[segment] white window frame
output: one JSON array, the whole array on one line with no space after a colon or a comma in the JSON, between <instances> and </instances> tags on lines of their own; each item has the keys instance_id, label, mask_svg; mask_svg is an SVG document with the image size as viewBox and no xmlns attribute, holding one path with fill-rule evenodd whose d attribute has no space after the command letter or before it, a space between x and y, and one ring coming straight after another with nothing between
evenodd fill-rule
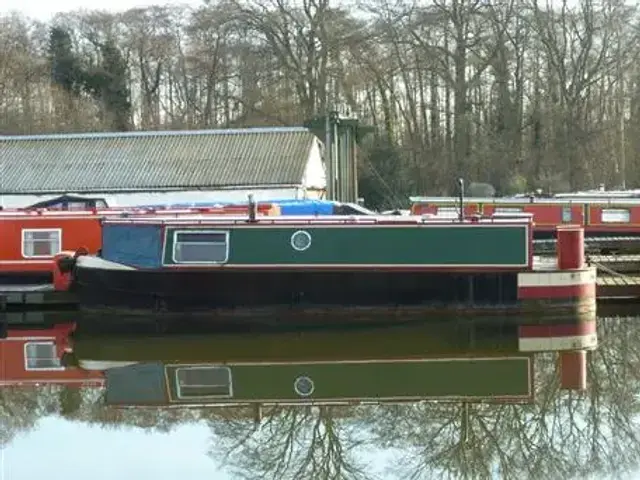
<instances>
[{"instance_id":1,"label":"white window frame","mask_svg":"<svg viewBox=\"0 0 640 480\"><path fill-rule=\"evenodd\" d=\"M205 265L224 264L228 262L229 256L229 240L230 236L228 230L197 230L176 230L172 232L173 236L172 255L172 263L178 265ZM190 243L188 242L178 242L178 234L223 234L225 237L225 255L224 260L220 261L180 261L176 260L176 252L178 243Z\"/></svg>"},{"instance_id":2,"label":"white window frame","mask_svg":"<svg viewBox=\"0 0 640 480\"><path fill-rule=\"evenodd\" d=\"M60 371L65 370L65 366L51 367L38 367L34 368L29 366L29 358L27 353L29 345L42 345L49 346L53 348L54 352L56 352L56 343L53 341L34 340L32 341L27 341L24 345L24 363L26 371Z\"/></svg>"},{"instance_id":3,"label":"white window frame","mask_svg":"<svg viewBox=\"0 0 640 480\"><path fill-rule=\"evenodd\" d=\"M436 206L436 215L445 218L458 218L460 210L459 207L451 206Z\"/></svg>"},{"instance_id":4,"label":"white window frame","mask_svg":"<svg viewBox=\"0 0 640 480\"><path fill-rule=\"evenodd\" d=\"M62 229L58 228L41 228L39 229L22 229L21 236L21 253L23 258L28 259L52 258L56 255L62 251ZM58 247L58 251L50 255L27 255L25 248L26 246L27 235L30 233L41 233L43 232L53 233L57 235Z\"/></svg>"},{"instance_id":5,"label":"white window frame","mask_svg":"<svg viewBox=\"0 0 640 480\"><path fill-rule=\"evenodd\" d=\"M601 223L630 223L631 218L630 214L630 210L627 208L603 208L601 211ZM612 216L606 219L606 213L608 213ZM626 219L619 218L624 215Z\"/></svg>"},{"instance_id":6,"label":"white window frame","mask_svg":"<svg viewBox=\"0 0 640 480\"><path fill-rule=\"evenodd\" d=\"M494 213L497 214L521 214L525 211L523 207L506 207L496 206L494 209Z\"/></svg>"},{"instance_id":7,"label":"white window frame","mask_svg":"<svg viewBox=\"0 0 640 480\"><path fill-rule=\"evenodd\" d=\"M562 222L565 223L571 223L573 218L573 210L571 206L564 206L563 205L561 214L562 216Z\"/></svg>"},{"instance_id":8,"label":"white window frame","mask_svg":"<svg viewBox=\"0 0 640 480\"><path fill-rule=\"evenodd\" d=\"M205 399L224 399L233 397L233 378L231 370L229 367L220 365L204 365L200 366L185 366L176 368L174 373L175 379L176 393L178 400ZM183 370L211 370L214 369L226 371L228 378L228 394L222 395L185 396L181 395L181 391L179 377L179 372Z\"/></svg>"}]
</instances>

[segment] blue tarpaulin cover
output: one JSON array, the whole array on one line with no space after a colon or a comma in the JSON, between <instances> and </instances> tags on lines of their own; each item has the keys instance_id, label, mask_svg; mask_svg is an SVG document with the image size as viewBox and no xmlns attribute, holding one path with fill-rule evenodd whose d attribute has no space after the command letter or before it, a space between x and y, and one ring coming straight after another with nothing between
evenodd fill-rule
<instances>
[{"instance_id":1,"label":"blue tarpaulin cover","mask_svg":"<svg viewBox=\"0 0 640 480\"><path fill-rule=\"evenodd\" d=\"M104 223L102 231L102 259L138 268L159 268L162 263L162 233L160 225L152 225L112 224Z\"/></svg>"}]
</instances>

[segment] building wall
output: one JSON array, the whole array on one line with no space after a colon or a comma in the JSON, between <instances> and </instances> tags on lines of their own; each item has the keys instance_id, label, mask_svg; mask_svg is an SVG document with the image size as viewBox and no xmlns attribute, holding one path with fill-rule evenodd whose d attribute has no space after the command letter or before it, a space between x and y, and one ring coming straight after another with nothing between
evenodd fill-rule
<instances>
[{"instance_id":1,"label":"building wall","mask_svg":"<svg viewBox=\"0 0 640 480\"><path fill-rule=\"evenodd\" d=\"M321 145L320 141L315 141L310 151L309 157L303 178L301 183L305 190L324 191L326 188L326 177L325 166L322 155Z\"/></svg>"}]
</instances>

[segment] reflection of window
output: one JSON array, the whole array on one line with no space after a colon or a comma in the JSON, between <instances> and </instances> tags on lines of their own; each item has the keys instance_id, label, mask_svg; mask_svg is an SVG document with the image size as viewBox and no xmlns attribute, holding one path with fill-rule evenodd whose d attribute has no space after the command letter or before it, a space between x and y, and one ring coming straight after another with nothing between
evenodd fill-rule
<instances>
[{"instance_id":1,"label":"reflection of window","mask_svg":"<svg viewBox=\"0 0 640 480\"><path fill-rule=\"evenodd\" d=\"M57 356L55 342L29 342L25 344L25 350L26 370L49 370L62 368L60 360Z\"/></svg>"},{"instance_id":2,"label":"reflection of window","mask_svg":"<svg viewBox=\"0 0 640 480\"><path fill-rule=\"evenodd\" d=\"M176 263L223 263L227 261L228 257L228 232L210 231L175 231L174 252L173 258Z\"/></svg>"},{"instance_id":3,"label":"reflection of window","mask_svg":"<svg viewBox=\"0 0 640 480\"><path fill-rule=\"evenodd\" d=\"M22 230L22 253L24 258L33 257L50 257L55 255L60 252L61 246L61 229L32 229L32 230Z\"/></svg>"},{"instance_id":4,"label":"reflection of window","mask_svg":"<svg viewBox=\"0 0 640 480\"><path fill-rule=\"evenodd\" d=\"M177 396L182 399L191 398L214 397L228 397L232 396L231 372L229 368L225 367L185 367L176 369Z\"/></svg>"},{"instance_id":5,"label":"reflection of window","mask_svg":"<svg viewBox=\"0 0 640 480\"><path fill-rule=\"evenodd\" d=\"M630 221L630 217L629 210L625 209L602 209L602 223L627 223Z\"/></svg>"},{"instance_id":6,"label":"reflection of window","mask_svg":"<svg viewBox=\"0 0 640 480\"><path fill-rule=\"evenodd\" d=\"M571 222L572 220L572 214L571 207L563 207L562 212L562 221L565 222Z\"/></svg>"}]
</instances>

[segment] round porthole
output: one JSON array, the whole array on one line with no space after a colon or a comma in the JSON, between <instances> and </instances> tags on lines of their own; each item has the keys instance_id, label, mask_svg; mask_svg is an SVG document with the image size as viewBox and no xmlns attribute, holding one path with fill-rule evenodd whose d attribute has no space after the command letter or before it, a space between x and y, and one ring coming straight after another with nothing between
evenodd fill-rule
<instances>
[{"instance_id":1,"label":"round porthole","mask_svg":"<svg viewBox=\"0 0 640 480\"><path fill-rule=\"evenodd\" d=\"M314 383L309 377L305 376L301 376L295 379L294 385L294 389L296 393L300 396L306 397L311 395L314 391L315 388Z\"/></svg>"},{"instance_id":2,"label":"round porthole","mask_svg":"<svg viewBox=\"0 0 640 480\"><path fill-rule=\"evenodd\" d=\"M306 231L299 230L295 232L291 237L291 244L292 248L298 251L303 251L309 248L312 242L311 235Z\"/></svg>"}]
</instances>

